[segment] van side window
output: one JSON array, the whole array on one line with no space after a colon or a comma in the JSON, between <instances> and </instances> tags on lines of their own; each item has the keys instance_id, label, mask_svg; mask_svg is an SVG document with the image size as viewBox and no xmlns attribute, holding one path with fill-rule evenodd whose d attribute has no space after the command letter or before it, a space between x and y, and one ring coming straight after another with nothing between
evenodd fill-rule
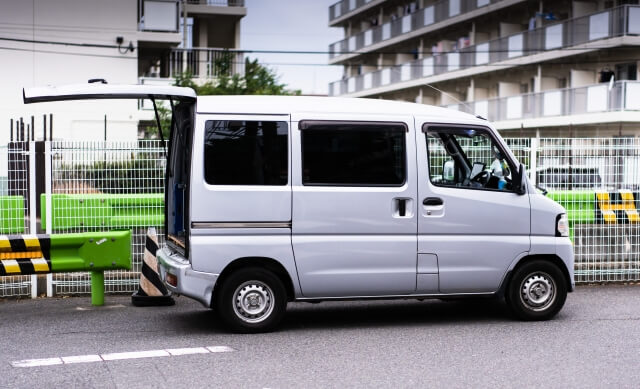
<instances>
[{"instance_id":1,"label":"van side window","mask_svg":"<svg viewBox=\"0 0 640 389\"><path fill-rule=\"evenodd\" d=\"M370 186L402 186L406 179L406 128L403 124L393 123L340 123L321 122L308 126L301 131L302 147L302 185Z\"/></svg>"},{"instance_id":2,"label":"van side window","mask_svg":"<svg viewBox=\"0 0 640 389\"><path fill-rule=\"evenodd\" d=\"M502 148L486 129L471 127L440 127L428 126L427 131L427 148L429 159L429 177L433 185L464 188L507 191L513 191L512 181L514 169L513 165Z\"/></svg>"},{"instance_id":3,"label":"van side window","mask_svg":"<svg viewBox=\"0 0 640 389\"><path fill-rule=\"evenodd\" d=\"M205 123L204 169L205 181L212 185L288 185L288 126L286 122L264 121L218 121L210 120Z\"/></svg>"}]
</instances>

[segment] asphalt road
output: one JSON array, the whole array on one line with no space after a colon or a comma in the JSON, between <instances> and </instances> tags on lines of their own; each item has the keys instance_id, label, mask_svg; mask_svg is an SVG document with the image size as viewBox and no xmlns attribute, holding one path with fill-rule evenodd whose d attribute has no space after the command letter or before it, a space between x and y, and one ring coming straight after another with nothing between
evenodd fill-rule
<instances>
[{"instance_id":1,"label":"asphalt road","mask_svg":"<svg viewBox=\"0 0 640 389\"><path fill-rule=\"evenodd\" d=\"M139 308L131 306L128 296L106 296L107 307L91 308L89 297L24 300L0 300L0 388L40 387L171 388L185 387L280 388L381 387L385 388L426 387L606 387L640 387L640 285L582 287L569 296L563 311L552 321L533 323L518 322L509 317L503 304L492 301L395 301L339 302L316 304L291 304L282 331L268 334L240 335L226 333L216 322L211 312L182 296L173 307ZM228 346L236 351L33 367L13 367L12 362L29 359L208 346Z\"/></svg>"}]
</instances>

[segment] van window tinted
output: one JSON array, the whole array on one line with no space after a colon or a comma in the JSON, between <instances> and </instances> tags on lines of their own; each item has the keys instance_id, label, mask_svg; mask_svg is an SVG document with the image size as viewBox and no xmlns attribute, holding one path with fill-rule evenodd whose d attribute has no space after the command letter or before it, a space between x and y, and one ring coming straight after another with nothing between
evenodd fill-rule
<instances>
[{"instance_id":1,"label":"van window tinted","mask_svg":"<svg viewBox=\"0 0 640 389\"><path fill-rule=\"evenodd\" d=\"M288 127L286 122L264 121L207 121L205 125L205 165L204 169L206 183L214 185L286 185L288 181Z\"/></svg>"},{"instance_id":2,"label":"van window tinted","mask_svg":"<svg viewBox=\"0 0 640 389\"><path fill-rule=\"evenodd\" d=\"M404 184L406 176L406 152L405 139L406 127L401 124L387 124L373 123L369 125L363 123L353 124L343 123L314 125L302 131L302 160L303 170L302 179L304 185L378 186L400 186Z\"/></svg>"}]
</instances>

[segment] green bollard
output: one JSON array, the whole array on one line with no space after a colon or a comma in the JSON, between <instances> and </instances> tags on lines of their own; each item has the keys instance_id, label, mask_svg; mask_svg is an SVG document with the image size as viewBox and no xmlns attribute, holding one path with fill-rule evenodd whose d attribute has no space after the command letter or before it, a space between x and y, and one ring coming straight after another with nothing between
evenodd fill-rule
<instances>
[{"instance_id":1,"label":"green bollard","mask_svg":"<svg viewBox=\"0 0 640 389\"><path fill-rule=\"evenodd\" d=\"M91 302L93 306L104 306L104 271L91 271Z\"/></svg>"}]
</instances>

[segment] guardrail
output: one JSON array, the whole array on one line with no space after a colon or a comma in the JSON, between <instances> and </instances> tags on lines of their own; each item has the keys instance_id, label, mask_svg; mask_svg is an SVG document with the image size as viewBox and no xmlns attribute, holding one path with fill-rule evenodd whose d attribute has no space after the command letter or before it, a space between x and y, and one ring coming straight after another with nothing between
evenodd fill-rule
<instances>
[{"instance_id":1,"label":"guardrail","mask_svg":"<svg viewBox=\"0 0 640 389\"><path fill-rule=\"evenodd\" d=\"M51 201L52 229L57 231L84 228L126 228L156 226L161 227L164 222L164 193L138 194L102 194L51 194ZM41 194L42 224L47 224L47 194Z\"/></svg>"},{"instance_id":2,"label":"guardrail","mask_svg":"<svg viewBox=\"0 0 640 389\"><path fill-rule=\"evenodd\" d=\"M25 231L24 220L25 216L24 212L25 208L23 196L0 196L0 234L11 234L22 233Z\"/></svg>"},{"instance_id":3,"label":"guardrail","mask_svg":"<svg viewBox=\"0 0 640 389\"><path fill-rule=\"evenodd\" d=\"M104 270L131 269L131 231L125 231L93 232L69 234L0 236L0 276L43 274L58 272L76 272L87 271L91 273L91 297L92 305L104 305Z\"/></svg>"}]
</instances>

